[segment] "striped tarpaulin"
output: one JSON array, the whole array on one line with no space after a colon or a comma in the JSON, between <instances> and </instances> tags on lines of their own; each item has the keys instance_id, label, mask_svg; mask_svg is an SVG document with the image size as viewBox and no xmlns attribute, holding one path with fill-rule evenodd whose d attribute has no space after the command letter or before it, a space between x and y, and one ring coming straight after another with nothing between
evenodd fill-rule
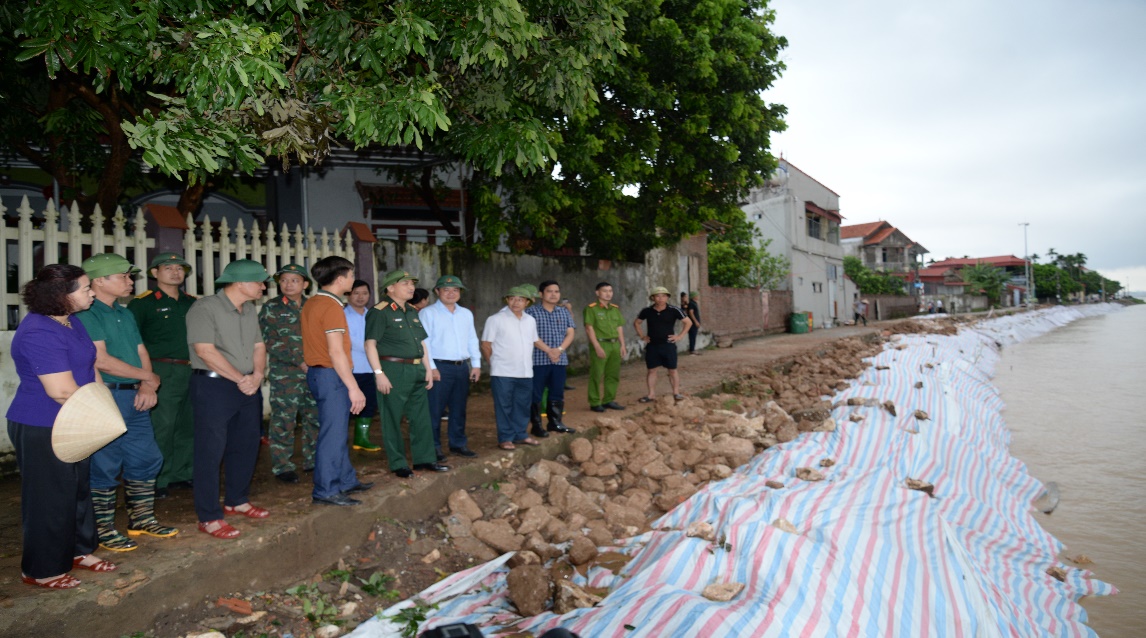
<instances>
[{"instance_id":1,"label":"striped tarpaulin","mask_svg":"<svg viewBox=\"0 0 1146 638\"><path fill-rule=\"evenodd\" d=\"M577 583L610 590L601 604L560 616L518 617L504 590L505 567L458 573L420 596L440 606L423 629L455 622L477 623L488 636L564 627L584 637L739 636L822 637L1092 636L1078 597L1116 593L1115 588L1055 559L1062 545L1040 527L1030 504L1043 488L1008 451L1009 436L1000 412L1004 405L990 381L1000 345L1030 338L1088 314L1111 311L1111 306L1083 310L1061 308L993 319L954 336L912 335L897 337L848 388L833 396L836 432L803 434L794 441L764 451L725 480L712 483L654 523L652 531L611 548L631 558L617 574L597 566ZM746 588L730 602L711 602L700 595L707 584L739 582ZM683 530L694 521L711 522L724 544L685 537ZM383 621L363 624L353 636L395 636ZM905 487L908 477L934 483L934 497ZM795 478L798 467L816 468L826 480L810 482ZM895 415L881 405L848 406L851 397L893 402ZM1054 565L1066 570L1065 583L1046 573ZM772 524L783 517L798 533L786 532ZM768 480L783 482L782 490L765 487Z\"/></svg>"}]
</instances>

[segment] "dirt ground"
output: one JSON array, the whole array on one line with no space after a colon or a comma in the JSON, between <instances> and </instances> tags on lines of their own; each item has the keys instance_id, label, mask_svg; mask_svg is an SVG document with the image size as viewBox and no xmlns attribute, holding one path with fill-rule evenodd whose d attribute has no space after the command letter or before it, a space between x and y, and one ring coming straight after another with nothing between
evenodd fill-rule
<instances>
[{"instance_id":1,"label":"dirt ground","mask_svg":"<svg viewBox=\"0 0 1146 638\"><path fill-rule=\"evenodd\" d=\"M567 454L571 436L549 438L541 448L497 451L491 399L487 388L472 395L468 411L470 447L479 453L478 459L448 458L455 471L402 481L389 473L379 453L351 452L361 479L378 483L359 508L320 508L310 504L310 484L285 485L273 479L264 448L252 488L252 501L273 511L267 521L229 521L245 533L238 543L218 541L196 531L191 492L175 490L156 507L161 521L182 528L176 539L144 539L139 550L122 554L98 553L121 566L114 574L75 573L85 584L75 591L55 592L29 587L19 582L20 539L18 477L0 481L0 635L193 636L216 630L227 636L313 636L325 624L330 635L341 635L391 603L413 595L444 576L490 558L484 551L463 552L450 542L444 519L447 495L464 488L484 510L495 510L507 500L496 487L538 460ZM810 361L836 341L854 336L876 345L888 331L914 331L907 322L874 323L867 327L840 327L799 335L785 334L736 342L731 348L709 348L700 356L680 356L682 391L688 395L747 392L742 379L806 355ZM635 400L645 394L645 367L638 361L623 366L619 401L629 408L610 416L631 416L645 408ZM566 393L566 423L585 433L598 415L589 410L585 395L586 376L577 376L568 381L577 388ZM659 378L658 394L670 393L663 370ZM809 407L792 398L786 408Z\"/></svg>"}]
</instances>

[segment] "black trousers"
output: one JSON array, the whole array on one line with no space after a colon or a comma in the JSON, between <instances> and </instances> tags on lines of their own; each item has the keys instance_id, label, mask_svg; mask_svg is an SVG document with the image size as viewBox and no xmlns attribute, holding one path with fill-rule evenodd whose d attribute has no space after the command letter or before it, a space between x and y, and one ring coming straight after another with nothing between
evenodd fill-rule
<instances>
[{"instance_id":1,"label":"black trousers","mask_svg":"<svg viewBox=\"0 0 1146 638\"><path fill-rule=\"evenodd\" d=\"M194 442L194 484L193 489L195 508L199 522L207 522L225 518L219 500L220 473L221 465L225 475L224 505L237 506L249 502L249 492L259 451L262 416L262 390L251 396L243 394L232 381L197 375L191 375L189 395L193 406L195 427Z\"/></svg>"},{"instance_id":2,"label":"black trousers","mask_svg":"<svg viewBox=\"0 0 1146 638\"><path fill-rule=\"evenodd\" d=\"M72 571L74 557L92 553L98 545L89 484L90 472L88 459L75 463L66 463L56 458L51 445L52 428L32 426L8 420L8 434L15 450L17 465L21 475L21 510L23 533L23 553L21 567L24 575L35 578L47 578Z\"/></svg>"}]
</instances>

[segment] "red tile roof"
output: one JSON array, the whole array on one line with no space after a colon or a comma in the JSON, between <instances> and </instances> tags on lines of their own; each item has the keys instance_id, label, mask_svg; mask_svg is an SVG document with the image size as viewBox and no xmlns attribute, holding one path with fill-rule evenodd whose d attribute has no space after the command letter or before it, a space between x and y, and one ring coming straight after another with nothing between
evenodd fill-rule
<instances>
[{"instance_id":1,"label":"red tile roof","mask_svg":"<svg viewBox=\"0 0 1146 638\"><path fill-rule=\"evenodd\" d=\"M896 228L889 226L868 238L864 241L864 245L877 244L885 239L896 231Z\"/></svg>"},{"instance_id":2,"label":"red tile roof","mask_svg":"<svg viewBox=\"0 0 1146 638\"><path fill-rule=\"evenodd\" d=\"M887 223L886 221L874 222L841 226L840 230L841 234L841 239L847 239L861 237L865 237Z\"/></svg>"}]
</instances>

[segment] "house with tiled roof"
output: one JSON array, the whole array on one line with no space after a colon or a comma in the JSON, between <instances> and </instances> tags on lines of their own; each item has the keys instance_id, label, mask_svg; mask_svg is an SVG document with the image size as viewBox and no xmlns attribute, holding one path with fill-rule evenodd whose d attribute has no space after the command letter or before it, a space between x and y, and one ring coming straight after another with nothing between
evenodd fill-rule
<instances>
[{"instance_id":1,"label":"house with tiled roof","mask_svg":"<svg viewBox=\"0 0 1146 638\"><path fill-rule=\"evenodd\" d=\"M1002 297L1005 306L1021 304L1026 293L1026 261L1013 255L1000 255L986 257L968 258L950 258L934 262L918 271L918 280L923 283L923 294L928 295L945 295L978 294L978 291L968 290L966 284L963 280L962 269L979 264L986 264L1005 270L1011 278L1005 286Z\"/></svg>"},{"instance_id":2,"label":"house with tiled roof","mask_svg":"<svg viewBox=\"0 0 1146 638\"><path fill-rule=\"evenodd\" d=\"M833 324L849 317L850 301L845 297L840 230L842 219L838 194L785 159L780 157L777 169L762 187L753 189L741 207L749 221L757 227L764 238L771 240L768 251L787 258L791 262L789 279L784 285L793 292L793 310L797 312L812 312L815 327Z\"/></svg>"},{"instance_id":3,"label":"house with tiled roof","mask_svg":"<svg viewBox=\"0 0 1146 638\"><path fill-rule=\"evenodd\" d=\"M906 274L915 270L923 256L928 253L927 249L910 238L900 230L886 221L872 222L842 226L840 230L840 242L846 256L858 257L869 270L892 274Z\"/></svg>"}]
</instances>

